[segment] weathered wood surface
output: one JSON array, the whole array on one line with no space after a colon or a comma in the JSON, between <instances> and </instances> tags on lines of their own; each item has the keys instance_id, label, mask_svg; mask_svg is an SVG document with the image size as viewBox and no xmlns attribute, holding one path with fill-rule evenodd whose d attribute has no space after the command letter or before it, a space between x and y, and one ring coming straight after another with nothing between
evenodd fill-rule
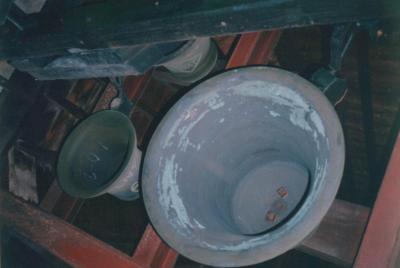
<instances>
[{"instance_id":1,"label":"weathered wood surface","mask_svg":"<svg viewBox=\"0 0 400 268\"><path fill-rule=\"evenodd\" d=\"M369 212L369 208L337 199L332 206L318 228L309 238L304 241L298 249L302 251L340 265L344 267L351 267L357 254L358 249L368 220Z\"/></svg>"},{"instance_id":2,"label":"weathered wood surface","mask_svg":"<svg viewBox=\"0 0 400 268\"><path fill-rule=\"evenodd\" d=\"M133 45L191 39L196 37L224 35L272 29L297 27L373 19L387 17L399 16L398 1L390 0L319 0L260 0L250 1L246 0L226 1L213 0L207 1L151 1L145 0L139 1L122 0L118 1L108 1L72 8L64 12L62 16L44 16L38 20L38 26L23 34L0 37L0 59L11 59L61 54L66 54L71 49L78 50L105 49Z\"/></svg>"}]
</instances>

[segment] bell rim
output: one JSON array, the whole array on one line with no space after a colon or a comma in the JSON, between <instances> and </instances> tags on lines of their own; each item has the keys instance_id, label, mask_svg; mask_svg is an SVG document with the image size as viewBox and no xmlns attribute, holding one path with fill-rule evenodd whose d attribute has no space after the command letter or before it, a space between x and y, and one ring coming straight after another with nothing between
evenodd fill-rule
<instances>
[{"instance_id":1,"label":"bell rim","mask_svg":"<svg viewBox=\"0 0 400 268\"><path fill-rule=\"evenodd\" d=\"M66 137L65 137L60 150L58 154L56 165L57 176L56 176L58 183L63 190L70 195L75 197L84 199L91 198L101 195L107 192L107 190L119 177L129 162L129 160L133 153L137 143L136 136L136 132L132 122L124 113L114 110L109 109L96 112L90 115L76 124ZM126 153L126 156L120 167L116 173L112 177L108 182L98 187L94 190L90 190L82 191L73 189L74 187L69 186L64 181L69 179L63 179L59 176L61 168L63 157L67 152L66 152L68 144L72 142L71 138L73 138L79 130L84 128L88 124L105 115L110 116L115 116L120 118L125 121L125 128L129 136L128 141L128 149Z\"/></svg>"},{"instance_id":2,"label":"bell rim","mask_svg":"<svg viewBox=\"0 0 400 268\"><path fill-rule=\"evenodd\" d=\"M214 266L243 266L256 264L273 258L295 247L309 235L316 228L328 211L336 196L344 169L345 149L343 130L339 118L332 105L323 93L312 83L293 73L277 68L262 66L255 66L231 69L215 76L206 81L225 78L236 72L264 72L273 73L286 79L291 79L297 83L301 83L305 87L295 86L293 90L300 90L301 96L309 102L312 98L315 102L312 106L314 110L319 111L327 109L329 116L325 114L320 115L323 120L329 146L334 149L329 152L329 159L335 158L335 169L342 170L337 174L332 172L333 166L327 166L327 174L323 180L323 189L314 193L314 200L305 210L304 202L294 216L272 233L287 227L286 232L279 237L268 240L267 234L263 244L247 250L227 251L222 250L216 251L208 248L192 247L187 250L188 246L185 242L190 240L183 241L170 225L163 224L169 219L164 217L156 194L152 185L157 183L157 179L151 177L147 172L149 163L157 159L151 159L152 148L160 145L162 138L158 137L161 128L174 112L174 108L179 104L180 100L166 114L158 126L151 139L143 162L142 191L145 207L151 223L156 231L165 242L184 256L201 263ZM202 83L197 85L184 96L203 89ZM301 214L299 220L294 225L290 225L297 214ZM339 147L335 144L338 140L342 141ZM323 119L329 119L329 124Z\"/></svg>"}]
</instances>

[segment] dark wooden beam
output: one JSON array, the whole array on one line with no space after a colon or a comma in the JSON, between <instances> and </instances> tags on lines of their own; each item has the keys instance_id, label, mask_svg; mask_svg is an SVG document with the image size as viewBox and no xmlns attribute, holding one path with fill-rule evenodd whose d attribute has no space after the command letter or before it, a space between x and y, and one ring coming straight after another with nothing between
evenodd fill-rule
<instances>
[{"instance_id":1,"label":"dark wooden beam","mask_svg":"<svg viewBox=\"0 0 400 268\"><path fill-rule=\"evenodd\" d=\"M10 9L12 4L15 1L11 0L4 0L0 1L0 25L4 24L7 18L7 15Z\"/></svg>"},{"instance_id":2,"label":"dark wooden beam","mask_svg":"<svg viewBox=\"0 0 400 268\"><path fill-rule=\"evenodd\" d=\"M337 199L332 206L316 231L298 247L299 250L337 264L344 267L351 267L355 259L368 219L370 210L369 208Z\"/></svg>"},{"instance_id":3,"label":"dark wooden beam","mask_svg":"<svg viewBox=\"0 0 400 268\"><path fill-rule=\"evenodd\" d=\"M64 220L69 221L67 222L72 222L77 215L80 209L84 202L84 200L72 197L63 192L61 188L60 188L56 179L55 178L39 206L45 211L59 217Z\"/></svg>"},{"instance_id":4,"label":"dark wooden beam","mask_svg":"<svg viewBox=\"0 0 400 268\"><path fill-rule=\"evenodd\" d=\"M369 190L370 196L367 205L372 206L376 196L376 192L382 179L378 177L377 171L378 157L374 125L374 121L373 98L371 82L371 76L369 58L369 34L367 31L363 31L358 34L357 41L357 53L358 75L358 82L361 102L362 114L362 123L364 135L368 169L370 186L369 184Z\"/></svg>"},{"instance_id":5,"label":"dark wooden beam","mask_svg":"<svg viewBox=\"0 0 400 268\"><path fill-rule=\"evenodd\" d=\"M59 17L46 15L39 19L38 26L20 34L11 36L4 36L0 38L0 59L11 59L42 56L68 53L71 49L78 50L103 49L133 45L191 39L202 36L214 36L281 28L286 28L335 23L399 16L400 11L396 0L322 0L318 1L310 0L246 0L224 1L217 0L189 1L181 0L175 1L121 0L119 1L106 1L69 9Z\"/></svg>"},{"instance_id":6,"label":"dark wooden beam","mask_svg":"<svg viewBox=\"0 0 400 268\"><path fill-rule=\"evenodd\" d=\"M0 137L0 174L2 174L7 164L7 156L8 150L16 135L21 124L21 123L36 99L42 91L42 84L37 82L30 76L21 72L15 71L10 80L6 80L4 84L0 84ZM0 183L5 184L7 180L1 180Z\"/></svg>"}]
</instances>

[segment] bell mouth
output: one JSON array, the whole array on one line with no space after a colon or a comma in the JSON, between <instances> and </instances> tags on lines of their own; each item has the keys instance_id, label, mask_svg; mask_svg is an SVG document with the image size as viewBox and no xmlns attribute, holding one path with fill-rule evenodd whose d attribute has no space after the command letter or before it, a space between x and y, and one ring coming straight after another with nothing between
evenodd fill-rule
<instances>
[{"instance_id":1,"label":"bell mouth","mask_svg":"<svg viewBox=\"0 0 400 268\"><path fill-rule=\"evenodd\" d=\"M190 85L202 79L208 75L216 65L218 54L218 50L216 44L209 38L198 38L188 42L180 49L171 55L168 60L160 64L160 66L164 66L169 72L154 70L153 76L158 80L186 86Z\"/></svg>"},{"instance_id":2,"label":"bell mouth","mask_svg":"<svg viewBox=\"0 0 400 268\"><path fill-rule=\"evenodd\" d=\"M117 179L127 165L136 145L136 136L134 128L129 118L120 112L111 110L106 110L95 113L79 123L67 137L62 147L58 158L57 167L58 182L64 191L73 196L81 198L88 198L97 196L106 192L108 187Z\"/></svg>"},{"instance_id":3,"label":"bell mouth","mask_svg":"<svg viewBox=\"0 0 400 268\"><path fill-rule=\"evenodd\" d=\"M275 257L298 245L321 221L334 199L340 183L344 165L344 143L341 125L332 106L323 94L314 85L294 74L279 69L264 67L246 67L225 72L198 85L178 101L160 123L149 144L143 165L142 186L143 199L151 222L162 238L179 253L198 262L215 266L241 266L255 264Z\"/></svg>"},{"instance_id":4,"label":"bell mouth","mask_svg":"<svg viewBox=\"0 0 400 268\"><path fill-rule=\"evenodd\" d=\"M269 231L283 223L293 213L295 213L301 203L306 192L309 182L309 172L307 168L293 160L284 156L283 154L277 155L277 152L254 153L251 158L256 157L258 161L238 182L234 187L230 205L232 222L237 233L248 235L258 236Z\"/></svg>"}]
</instances>

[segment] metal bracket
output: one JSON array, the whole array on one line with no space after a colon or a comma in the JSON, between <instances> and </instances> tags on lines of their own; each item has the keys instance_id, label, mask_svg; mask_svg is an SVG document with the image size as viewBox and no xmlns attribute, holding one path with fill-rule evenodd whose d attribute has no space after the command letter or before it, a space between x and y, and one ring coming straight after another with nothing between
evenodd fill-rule
<instances>
[{"instance_id":1,"label":"metal bracket","mask_svg":"<svg viewBox=\"0 0 400 268\"><path fill-rule=\"evenodd\" d=\"M320 68L311 75L311 81L320 88L333 105L340 103L346 94L347 90L347 83L345 79L339 77L339 74L344 56L348 49L354 36L355 30L358 26L354 23L348 23L342 24L335 25L331 36L330 45L330 61L327 67Z\"/></svg>"},{"instance_id":2,"label":"metal bracket","mask_svg":"<svg viewBox=\"0 0 400 268\"><path fill-rule=\"evenodd\" d=\"M111 101L110 106L111 109L119 111L123 113L128 116L129 116L134 107L133 103L131 102L125 93L123 87L123 78L121 77L110 77L110 82L113 83L116 88L118 92L118 95Z\"/></svg>"}]
</instances>

